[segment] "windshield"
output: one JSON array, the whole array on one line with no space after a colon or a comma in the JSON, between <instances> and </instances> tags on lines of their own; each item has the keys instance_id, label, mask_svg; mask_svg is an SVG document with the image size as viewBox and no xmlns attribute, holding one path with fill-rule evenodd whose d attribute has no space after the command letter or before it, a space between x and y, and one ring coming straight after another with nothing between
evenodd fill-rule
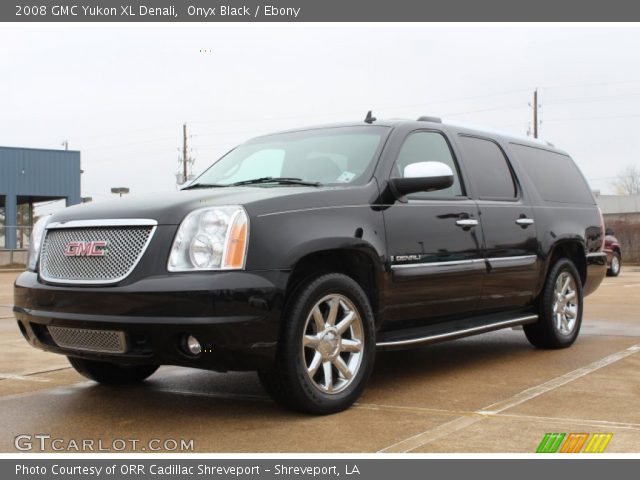
<instances>
[{"instance_id":1,"label":"windshield","mask_svg":"<svg viewBox=\"0 0 640 480\"><path fill-rule=\"evenodd\" d=\"M220 159L196 179L190 186L224 186L257 179L264 180L258 184L270 183L264 178L273 178L273 183L278 183L278 179L294 179L326 185L337 184L363 184L368 181L372 173L382 142L388 131L387 127L370 126L366 127L346 127L319 129L272 135L257 138L239 146Z\"/></svg>"}]
</instances>

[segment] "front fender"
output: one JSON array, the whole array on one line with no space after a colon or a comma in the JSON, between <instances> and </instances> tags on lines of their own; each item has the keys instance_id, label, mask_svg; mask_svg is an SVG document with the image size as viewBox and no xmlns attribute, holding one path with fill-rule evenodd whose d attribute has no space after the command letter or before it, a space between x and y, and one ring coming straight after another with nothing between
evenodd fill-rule
<instances>
[{"instance_id":1,"label":"front fender","mask_svg":"<svg viewBox=\"0 0 640 480\"><path fill-rule=\"evenodd\" d=\"M373 258L377 264L383 264L386 260L386 248L382 213L376 210L370 205L361 205L314 209L268 214L253 218L251 222L251 233L247 258L247 270L291 270L299 259L311 253L335 249L353 249L365 252Z\"/></svg>"}]
</instances>

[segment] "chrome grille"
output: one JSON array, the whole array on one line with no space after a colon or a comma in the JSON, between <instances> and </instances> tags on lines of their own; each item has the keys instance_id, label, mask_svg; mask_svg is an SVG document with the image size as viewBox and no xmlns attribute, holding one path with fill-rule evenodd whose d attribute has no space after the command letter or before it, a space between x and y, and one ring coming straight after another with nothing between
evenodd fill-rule
<instances>
[{"instance_id":1,"label":"chrome grille","mask_svg":"<svg viewBox=\"0 0 640 480\"><path fill-rule=\"evenodd\" d=\"M124 332L120 331L85 329L49 326L48 329L55 343L62 348L94 352L109 353L124 353L126 350L126 342Z\"/></svg>"},{"instance_id":2,"label":"chrome grille","mask_svg":"<svg viewBox=\"0 0 640 480\"><path fill-rule=\"evenodd\" d=\"M95 226L72 228L48 228L42 247L40 259L40 274L44 280L56 283L85 283L90 284L113 283L126 278L136 266L145 251L155 229L153 225L125 225L121 226ZM65 250L70 242L101 242L107 242L104 256L65 256Z\"/></svg>"}]
</instances>

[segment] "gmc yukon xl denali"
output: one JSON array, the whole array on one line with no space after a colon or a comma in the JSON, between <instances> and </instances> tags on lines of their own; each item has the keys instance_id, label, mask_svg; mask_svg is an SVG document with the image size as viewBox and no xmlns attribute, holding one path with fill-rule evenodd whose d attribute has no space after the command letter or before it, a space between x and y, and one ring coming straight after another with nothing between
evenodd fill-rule
<instances>
[{"instance_id":1,"label":"gmc yukon xl denali","mask_svg":"<svg viewBox=\"0 0 640 480\"><path fill-rule=\"evenodd\" d=\"M348 408L364 390L378 349L411 347L521 325L530 343L539 348L565 348L577 339L583 315L583 298L599 287L607 268L602 217L584 177L567 154L547 144L446 125L432 116L415 121L376 121L369 114L364 122L304 129L258 137L233 149L180 192L70 207L38 221L34 229L28 267L15 281L15 313L22 335L35 347L67 356L72 366L85 377L107 384L141 382L164 364L215 370L255 370L268 393L285 406L309 413L326 414Z\"/></svg>"}]
</instances>

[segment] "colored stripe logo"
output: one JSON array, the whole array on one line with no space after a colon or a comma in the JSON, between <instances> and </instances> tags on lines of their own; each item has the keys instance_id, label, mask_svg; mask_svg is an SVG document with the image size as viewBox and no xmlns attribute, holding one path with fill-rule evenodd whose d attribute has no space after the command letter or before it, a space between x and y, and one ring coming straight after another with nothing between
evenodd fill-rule
<instances>
[{"instance_id":1,"label":"colored stripe logo","mask_svg":"<svg viewBox=\"0 0 640 480\"><path fill-rule=\"evenodd\" d=\"M566 435L565 433L546 433L539 445L536 453L556 453Z\"/></svg>"},{"instance_id":2,"label":"colored stripe logo","mask_svg":"<svg viewBox=\"0 0 640 480\"><path fill-rule=\"evenodd\" d=\"M613 435L612 433L602 433L600 434L594 434L589 442L586 447L584 453L603 453L610 441Z\"/></svg>"},{"instance_id":3,"label":"colored stripe logo","mask_svg":"<svg viewBox=\"0 0 640 480\"><path fill-rule=\"evenodd\" d=\"M546 433L543 438L538 447L535 453L603 453L614 435L611 433L596 433L592 434L588 433Z\"/></svg>"}]
</instances>

